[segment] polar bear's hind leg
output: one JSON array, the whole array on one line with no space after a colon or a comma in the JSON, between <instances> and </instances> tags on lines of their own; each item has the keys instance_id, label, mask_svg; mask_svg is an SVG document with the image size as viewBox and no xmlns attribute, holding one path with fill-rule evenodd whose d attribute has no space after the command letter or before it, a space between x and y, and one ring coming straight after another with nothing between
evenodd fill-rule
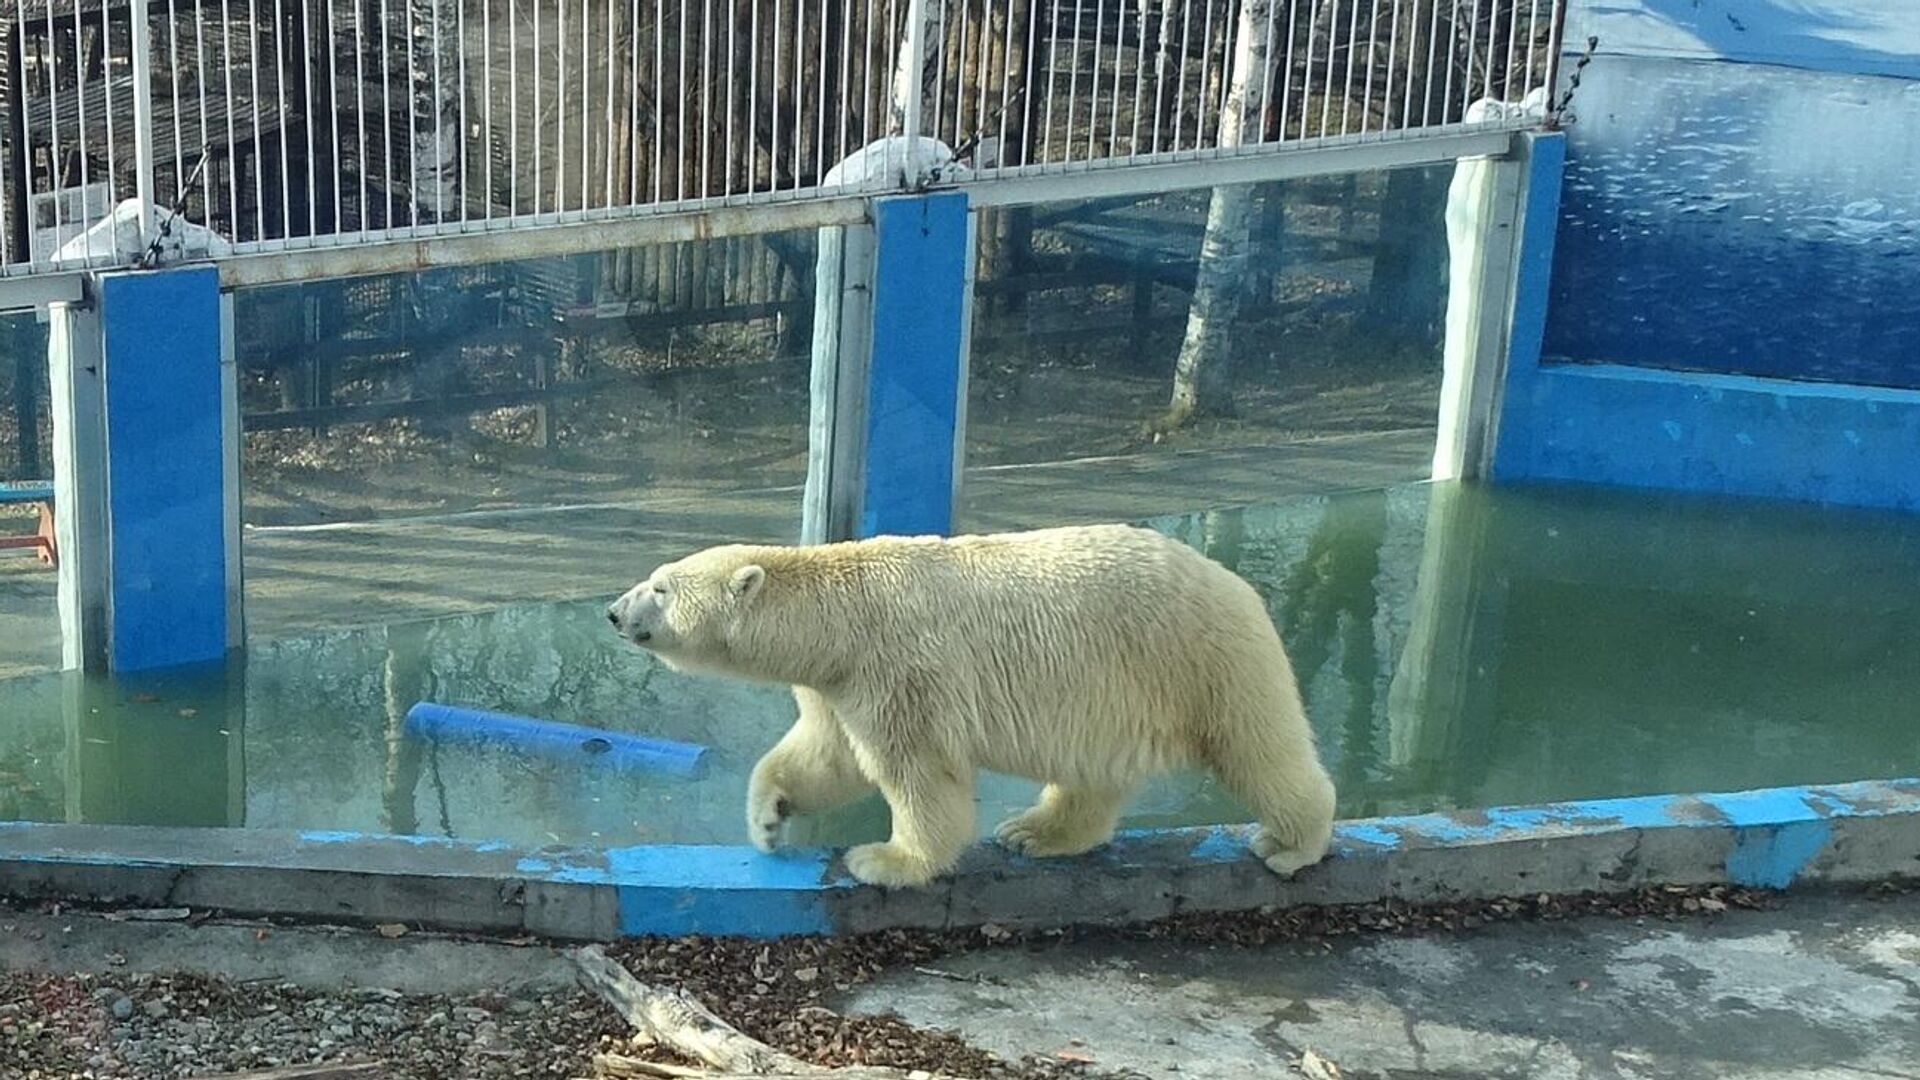
<instances>
[{"instance_id":1,"label":"polar bear's hind leg","mask_svg":"<svg viewBox=\"0 0 1920 1080\"><path fill-rule=\"evenodd\" d=\"M1034 806L1001 822L995 834L1000 843L1020 854L1032 857L1045 857L1077 855L1101 846L1110 840L1129 792L1125 790L1105 790L1065 787L1048 783Z\"/></svg>"}]
</instances>

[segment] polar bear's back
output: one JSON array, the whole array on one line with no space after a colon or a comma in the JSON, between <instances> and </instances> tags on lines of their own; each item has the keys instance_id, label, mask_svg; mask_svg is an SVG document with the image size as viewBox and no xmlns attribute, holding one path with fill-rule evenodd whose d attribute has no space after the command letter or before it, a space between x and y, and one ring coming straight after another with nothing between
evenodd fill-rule
<instances>
[{"instance_id":1,"label":"polar bear's back","mask_svg":"<svg viewBox=\"0 0 1920 1080\"><path fill-rule=\"evenodd\" d=\"M1272 630L1259 595L1234 573L1188 546L1150 529L1123 525L1089 525L933 540L943 553L920 561L928 573L927 587L959 590L945 598L962 604L986 626L998 626L1005 620L1070 620L1083 630L1141 631L1196 623L1218 633L1235 629Z\"/></svg>"}]
</instances>

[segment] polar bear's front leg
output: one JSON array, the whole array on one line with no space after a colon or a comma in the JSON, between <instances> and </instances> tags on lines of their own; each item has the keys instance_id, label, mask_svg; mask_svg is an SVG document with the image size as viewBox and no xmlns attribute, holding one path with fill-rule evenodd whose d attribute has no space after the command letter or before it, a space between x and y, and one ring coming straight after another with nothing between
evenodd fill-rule
<instances>
[{"instance_id":1,"label":"polar bear's front leg","mask_svg":"<svg viewBox=\"0 0 1920 1080\"><path fill-rule=\"evenodd\" d=\"M798 720L780 742L759 760L751 776L746 809L750 841L762 851L773 851L779 844L784 824L793 814L822 812L849 803L873 790L873 783L862 774L839 720L821 694L803 687L793 688L799 711Z\"/></svg>"},{"instance_id":2,"label":"polar bear's front leg","mask_svg":"<svg viewBox=\"0 0 1920 1080\"><path fill-rule=\"evenodd\" d=\"M845 853L847 872L862 882L887 887L918 887L951 870L974 836L974 790L972 770L943 760L935 750L924 755L912 754L905 759L868 762L892 813L892 835L890 841L856 846Z\"/></svg>"}]
</instances>

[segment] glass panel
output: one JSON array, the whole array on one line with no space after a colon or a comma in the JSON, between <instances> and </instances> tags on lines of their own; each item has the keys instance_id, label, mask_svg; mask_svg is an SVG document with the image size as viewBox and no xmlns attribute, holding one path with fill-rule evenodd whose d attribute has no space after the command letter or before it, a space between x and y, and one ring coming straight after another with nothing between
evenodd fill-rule
<instances>
[{"instance_id":1,"label":"glass panel","mask_svg":"<svg viewBox=\"0 0 1920 1080\"><path fill-rule=\"evenodd\" d=\"M1920 542L1902 515L1595 489L1512 489L1430 484L1284 501L1266 506L1162 519L1152 523L1239 572L1261 592L1284 635L1346 817L1603 797L1901 777L1920 767L1920 734L1908 705L1920 691L1920 669L1905 660L1920 625ZM1242 814L1209 779L1185 777L1154 784L1130 812L1138 824L1233 820Z\"/></svg>"},{"instance_id":2,"label":"glass panel","mask_svg":"<svg viewBox=\"0 0 1920 1080\"><path fill-rule=\"evenodd\" d=\"M1141 517L1270 500L1288 494L1379 486L1428 476L1437 417L1447 265L1444 213L1451 166L1153 196L982 212L975 298L966 465L958 526L971 531ZM1211 228L1216 258L1201 257ZM1188 389L1199 399L1190 409L1179 404Z\"/></svg>"},{"instance_id":3,"label":"glass panel","mask_svg":"<svg viewBox=\"0 0 1920 1080\"><path fill-rule=\"evenodd\" d=\"M0 578L0 677L59 667L61 646L56 599L56 575L47 557L51 536L50 503L39 497L39 488L52 482L51 409L47 361L48 329L32 312L0 315L0 486Z\"/></svg>"},{"instance_id":4,"label":"glass panel","mask_svg":"<svg viewBox=\"0 0 1920 1080\"><path fill-rule=\"evenodd\" d=\"M1377 491L1295 497L1241 509L1157 518L1148 524L1202 549L1255 584L1286 634L1345 816L1610 796L1910 776L1920 769L1920 732L1911 719L1920 671L1908 658L1920 630L1920 543L1908 516L1598 490L1506 490L1416 483ZM0 681L0 815L51 820L403 832L522 844L745 843L741 809L749 769L794 716L782 689L675 675L608 633L596 599L301 636L253 647L241 672L209 668L113 682L43 674ZM404 715L417 700L443 701L708 745L714 758L705 778L681 781L627 768L618 754L503 737L481 740L409 729ZM1206 777L1183 773L1149 783L1126 808L1128 828L1242 821L1247 813ZM888 812L876 797L831 816L797 821L794 842L840 844L885 836ZM981 833L1034 798L1033 783L988 774L979 787Z\"/></svg>"},{"instance_id":5,"label":"glass panel","mask_svg":"<svg viewBox=\"0 0 1920 1080\"><path fill-rule=\"evenodd\" d=\"M247 612L251 641L304 637L322 631L619 591L653 563L723 540L796 540L806 464L813 235L798 233L243 291L234 304L245 439L244 494Z\"/></svg>"}]
</instances>

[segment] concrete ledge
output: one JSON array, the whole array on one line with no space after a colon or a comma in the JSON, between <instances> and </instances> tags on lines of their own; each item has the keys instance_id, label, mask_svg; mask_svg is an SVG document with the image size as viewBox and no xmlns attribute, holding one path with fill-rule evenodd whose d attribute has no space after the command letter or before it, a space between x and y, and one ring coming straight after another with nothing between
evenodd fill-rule
<instances>
[{"instance_id":1,"label":"concrete ledge","mask_svg":"<svg viewBox=\"0 0 1920 1080\"><path fill-rule=\"evenodd\" d=\"M440 928L603 940L624 936L694 934L767 936L863 932L892 927L1043 926L1146 920L1183 912L1362 903L1390 898L1419 903L1538 893L1627 890L1654 884L1733 884L1776 889L1807 881L1861 881L1920 874L1920 778L1717 794L1657 796L1358 820L1339 825L1332 858L1282 883L1247 852L1243 826L1125 833L1100 852L1070 860L1027 860L984 845L969 853L956 875L924 890L885 891L858 885L841 872L834 851L804 850L766 857L746 847L671 845L610 849L512 849L503 845L349 833L0 824L0 896L145 906L192 906L242 914L353 922L403 922Z\"/></svg>"}]
</instances>

